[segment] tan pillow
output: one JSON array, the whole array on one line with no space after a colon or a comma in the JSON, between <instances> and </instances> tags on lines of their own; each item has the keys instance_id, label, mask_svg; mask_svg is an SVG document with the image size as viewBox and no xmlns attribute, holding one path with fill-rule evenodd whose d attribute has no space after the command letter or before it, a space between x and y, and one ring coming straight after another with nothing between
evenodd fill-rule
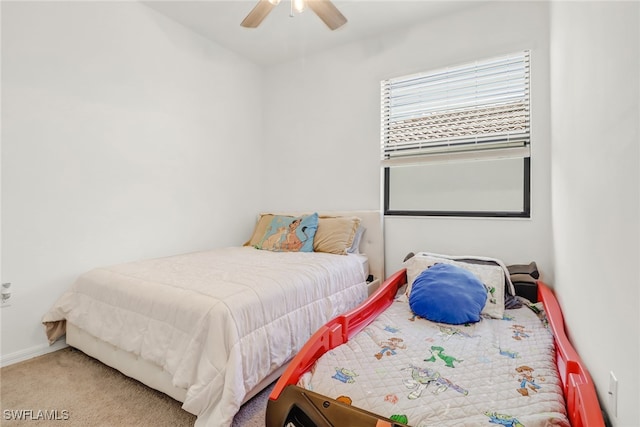
<instances>
[{"instance_id":1,"label":"tan pillow","mask_svg":"<svg viewBox=\"0 0 640 427\"><path fill-rule=\"evenodd\" d=\"M262 238L265 234L267 228L275 215L271 214L261 214L260 218L256 224L254 231L250 239L246 242L245 242L243 246L256 246L260 242Z\"/></svg>"},{"instance_id":2,"label":"tan pillow","mask_svg":"<svg viewBox=\"0 0 640 427\"><path fill-rule=\"evenodd\" d=\"M318 226L314 240L314 251L343 255L347 254L347 250L352 246L353 240L361 220L357 217L340 217L320 216Z\"/></svg>"},{"instance_id":3,"label":"tan pillow","mask_svg":"<svg viewBox=\"0 0 640 427\"><path fill-rule=\"evenodd\" d=\"M325 215L319 217L318 228L315 235L313 249L317 252L322 252L345 255L353 242L354 237L361 221L359 217L334 217ZM256 246L264 236L267 228L275 216L274 214L262 213L256 225L251 238L242 246Z\"/></svg>"}]
</instances>

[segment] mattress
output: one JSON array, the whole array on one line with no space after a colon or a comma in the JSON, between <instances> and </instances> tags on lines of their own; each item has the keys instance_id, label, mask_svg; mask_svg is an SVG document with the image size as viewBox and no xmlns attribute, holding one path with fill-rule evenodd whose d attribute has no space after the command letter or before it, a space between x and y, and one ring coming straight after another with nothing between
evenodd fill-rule
<instances>
[{"instance_id":1,"label":"mattress","mask_svg":"<svg viewBox=\"0 0 640 427\"><path fill-rule=\"evenodd\" d=\"M476 324L458 325L439 324L414 316L404 296L400 297L368 326L348 341L325 353L308 372L300 377L298 385L336 400L415 427L440 426L473 426L495 424L510 426L569 426L561 382L556 369L554 339L545 322L541 306L534 305L506 311L503 319L483 319Z\"/></svg>"},{"instance_id":2,"label":"mattress","mask_svg":"<svg viewBox=\"0 0 640 427\"><path fill-rule=\"evenodd\" d=\"M248 391L295 355L313 332L331 318L354 307L367 296L362 256L346 256L321 253L281 252L260 251L250 247L228 248L135 262L91 270L80 277L43 318L43 322L56 322L64 319L103 341L136 355L161 367L170 375L175 386L187 390L183 408L199 416L196 425L228 426Z\"/></svg>"}]
</instances>

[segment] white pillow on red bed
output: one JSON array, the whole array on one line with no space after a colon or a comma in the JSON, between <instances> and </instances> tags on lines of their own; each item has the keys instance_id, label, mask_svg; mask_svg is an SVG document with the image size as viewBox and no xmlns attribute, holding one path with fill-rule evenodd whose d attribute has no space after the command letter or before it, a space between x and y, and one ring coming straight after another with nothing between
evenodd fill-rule
<instances>
[{"instance_id":1,"label":"white pillow on red bed","mask_svg":"<svg viewBox=\"0 0 640 427\"><path fill-rule=\"evenodd\" d=\"M436 263L455 265L473 273L485 286L487 294L487 299L482 311L482 314L498 319L502 319L504 315L505 305L505 274L503 269L499 265L479 264L453 260L422 253L419 253L402 263L407 270L407 284L406 295L410 296L413 283L419 274Z\"/></svg>"},{"instance_id":2,"label":"white pillow on red bed","mask_svg":"<svg viewBox=\"0 0 640 427\"><path fill-rule=\"evenodd\" d=\"M415 280L409 296L409 304L414 314L432 321L456 325L477 322L481 319L481 313L487 298L485 286L474 274L463 268L450 264L438 263L423 271Z\"/></svg>"}]
</instances>

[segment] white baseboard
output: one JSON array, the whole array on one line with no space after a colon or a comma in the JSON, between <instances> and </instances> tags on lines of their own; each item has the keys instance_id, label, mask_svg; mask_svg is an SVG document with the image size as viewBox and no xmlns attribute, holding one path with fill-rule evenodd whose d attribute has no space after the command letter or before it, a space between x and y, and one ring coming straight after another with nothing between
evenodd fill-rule
<instances>
[{"instance_id":1,"label":"white baseboard","mask_svg":"<svg viewBox=\"0 0 640 427\"><path fill-rule=\"evenodd\" d=\"M60 339L52 345L44 344L9 354L0 356L0 367L11 365L23 361L49 353L68 347L64 339Z\"/></svg>"}]
</instances>

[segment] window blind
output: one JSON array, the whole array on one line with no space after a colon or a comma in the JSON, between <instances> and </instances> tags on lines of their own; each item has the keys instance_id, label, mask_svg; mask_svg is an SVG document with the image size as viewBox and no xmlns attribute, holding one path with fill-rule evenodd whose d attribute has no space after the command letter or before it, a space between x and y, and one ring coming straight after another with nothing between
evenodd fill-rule
<instances>
[{"instance_id":1,"label":"window blind","mask_svg":"<svg viewBox=\"0 0 640 427\"><path fill-rule=\"evenodd\" d=\"M530 51L524 51L519 53L456 67L381 81L382 123L382 164L387 166L454 158L487 158L528 157L530 141Z\"/></svg>"}]
</instances>

